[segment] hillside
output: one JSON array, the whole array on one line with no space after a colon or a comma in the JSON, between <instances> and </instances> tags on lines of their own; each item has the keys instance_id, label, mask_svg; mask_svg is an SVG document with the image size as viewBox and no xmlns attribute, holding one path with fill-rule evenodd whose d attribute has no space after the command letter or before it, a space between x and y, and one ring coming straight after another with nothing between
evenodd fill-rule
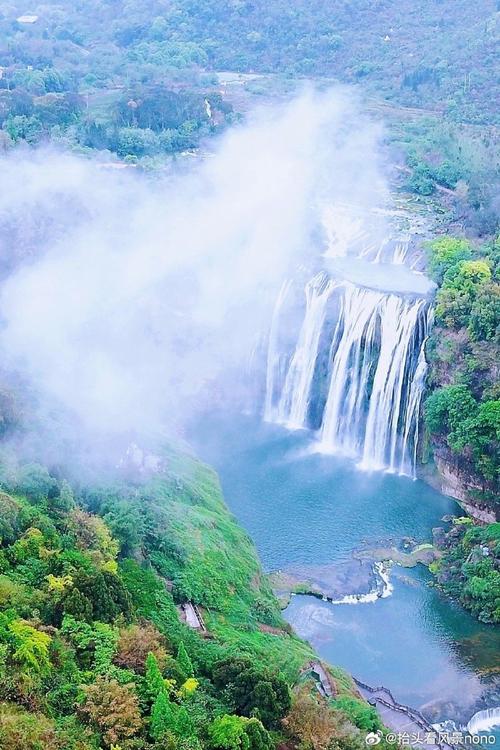
<instances>
[{"instance_id":1,"label":"hillside","mask_svg":"<svg viewBox=\"0 0 500 750\"><path fill-rule=\"evenodd\" d=\"M498 274L498 241L474 245L464 239L443 236L430 244L429 268L439 286L436 299L435 324L427 346L427 354L430 364L428 384L430 390L425 403L425 423L431 437L438 464L444 474L449 473L456 480L455 495L462 501L498 512L500 469L498 446L500 435L500 413L498 365L500 318L500 286Z\"/></svg>"},{"instance_id":2,"label":"hillside","mask_svg":"<svg viewBox=\"0 0 500 750\"><path fill-rule=\"evenodd\" d=\"M388 0L325 3L321 0L293 3L208 0L204 2L149 0L32 3L28 8L23 0L11 0L0 9L0 102L1 148L22 141L32 144L49 139L69 148L108 150L122 157L140 157L181 152L196 145L206 136L217 132L235 118L216 72L227 70L276 74L293 79L324 77L361 85L362 91L401 105L446 114L452 121L498 125L498 100L495 96L495 46L498 39L499 15L496 0L481 0L473 5L464 0L421 0L417 3Z\"/></svg>"},{"instance_id":3,"label":"hillside","mask_svg":"<svg viewBox=\"0 0 500 750\"><path fill-rule=\"evenodd\" d=\"M138 447L106 484L87 486L73 485L36 464L19 465L5 451L2 458L0 508L0 674L0 748L11 750L57 750L193 748L269 750L280 741L308 747L360 747L361 735L355 725L366 731L380 727L374 711L355 696L351 680L339 671L332 671L337 696L329 704L318 697L314 681L301 672L315 654L289 630L261 570L252 543L225 508L214 472L185 454L169 448L159 457L143 456L138 469ZM185 625L179 604L188 601L197 606L207 631Z\"/></svg>"},{"instance_id":4,"label":"hillside","mask_svg":"<svg viewBox=\"0 0 500 750\"><path fill-rule=\"evenodd\" d=\"M439 472L438 485L446 493L458 499L464 508L480 525L473 525L471 518L461 519L436 540L443 556L430 567L436 573L438 585L481 620L500 623L500 524L493 522L498 518L500 493L500 458L498 450L500 438L499 347L500 317L500 286L498 272L499 240L474 245L464 239L442 236L429 246L429 268L439 286L436 297L435 322L426 350L429 363L428 392L424 407L424 421L431 454Z\"/></svg>"}]
</instances>

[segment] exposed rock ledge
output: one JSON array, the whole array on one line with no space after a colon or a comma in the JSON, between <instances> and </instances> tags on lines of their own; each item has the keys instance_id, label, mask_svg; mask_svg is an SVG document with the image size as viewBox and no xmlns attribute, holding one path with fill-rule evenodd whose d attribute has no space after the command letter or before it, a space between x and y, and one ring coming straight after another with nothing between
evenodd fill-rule
<instances>
[{"instance_id":1,"label":"exposed rock ledge","mask_svg":"<svg viewBox=\"0 0 500 750\"><path fill-rule=\"evenodd\" d=\"M389 581L390 564L371 559L355 559L347 562L328 565L294 566L286 570L275 571L269 575L269 581L283 609L287 607L293 594L303 594L317 597L335 604L347 604L368 603L392 594L392 586Z\"/></svg>"},{"instance_id":2,"label":"exposed rock ledge","mask_svg":"<svg viewBox=\"0 0 500 750\"><path fill-rule=\"evenodd\" d=\"M496 522L496 512L489 508L486 503L481 502L480 498L488 493L491 495L495 494L493 488L486 487L466 467L462 467L458 461L449 456L449 452L441 447L434 447L435 471L431 471L428 465L422 467L419 475L422 479L442 493L456 499L467 514L478 522L484 524Z\"/></svg>"}]
</instances>

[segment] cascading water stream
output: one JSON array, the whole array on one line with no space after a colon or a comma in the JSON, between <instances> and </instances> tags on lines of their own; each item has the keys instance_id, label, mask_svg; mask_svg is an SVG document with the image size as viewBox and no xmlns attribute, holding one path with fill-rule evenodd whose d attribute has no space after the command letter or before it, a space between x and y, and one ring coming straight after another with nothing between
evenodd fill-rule
<instances>
[{"instance_id":1,"label":"cascading water stream","mask_svg":"<svg viewBox=\"0 0 500 750\"><path fill-rule=\"evenodd\" d=\"M341 452L347 455L356 456L359 448L360 430L364 397L372 364L371 355L376 329L376 312L381 296L375 292L345 283L342 296L339 315L340 340L334 335L331 348L332 369L328 394L323 419L320 438L322 449Z\"/></svg>"},{"instance_id":2,"label":"cascading water stream","mask_svg":"<svg viewBox=\"0 0 500 750\"><path fill-rule=\"evenodd\" d=\"M433 309L429 304L424 322L424 330L417 363L410 390L403 422L404 428L402 439L401 460L399 473L404 474L411 473L416 479L416 471L417 449L419 437L419 422L420 408L428 366L425 356L425 347L430 329L433 321ZM410 445L410 436L413 431L412 440L413 446Z\"/></svg>"},{"instance_id":3,"label":"cascading water stream","mask_svg":"<svg viewBox=\"0 0 500 750\"><path fill-rule=\"evenodd\" d=\"M278 406L277 420L292 428L300 428L306 426L310 392L321 333L324 321L327 301L337 282L328 279L325 273L320 273L307 284L305 289L306 299L306 310L303 323L300 331L296 348L291 360Z\"/></svg>"},{"instance_id":4,"label":"cascading water stream","mask_svg":"<svg viewBox=\"0 0 500 750\"><path fill-rule=\"evenodd\" d=\"M425 303L424 299L409 300L390 294L384 296L379 305L379 313L381 324L381 345L370 398L360 468L371 469L387 469L394 472L397 466L398 430L400 419L405 374L407 370L408 358L412 356L411 344L418 318ZM413 372L409 381L413 383Z\"/></svg>"}]
</instances>

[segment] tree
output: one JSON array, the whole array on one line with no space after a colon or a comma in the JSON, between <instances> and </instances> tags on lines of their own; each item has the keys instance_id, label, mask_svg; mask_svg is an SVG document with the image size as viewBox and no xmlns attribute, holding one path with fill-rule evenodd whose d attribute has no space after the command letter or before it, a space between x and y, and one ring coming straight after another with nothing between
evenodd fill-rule
<instances>
[{"instance_id":1,"label":"tree","mask_svg":"<svg viewBox=\"0 0 500 750\"><path fill-rule=\"evenodd\" d=\"M123 502L113 501L105 514L104 519L114 538L118 540L120 547L123 556L130 556L138 548L143 544L146 524L144 509L136 506L129 502Z\"/></svg>"},{"instance_id":2,"label":"tree","mask_svg":"<svg viewBox=\"0 0 500 750\"><path fill-rule=\"evenodd\" d=\"M301 747L316 750L325 750L329 747L332 740L338 733L338 724L334 713L324 702L320 702L317 697L312 695L310 686L303 686L294 697L289 714L284 718L283 723L288 734L294 739L299 741Z\"/></svg>"},{"instance_id":3,"label":"tree","mask_svg":"<svg viewBox=\"0 0 500 750\"><path fill-rule=\"evenodd\" d=\"M59 495L55 495L52 499L51 504L52 507L61 513L69 513L75 506L74 496L71 487L67 481L63 480L60 487Z\"/></svg>"},{"instance_id":4,"label":"tree","mask_svg":"<svg viewBox=\"0 0 500 750\"><path fill-rule=\"evenodd\" d=\"M32 673L43 676L49 673L51 668L49 656L49 646L51 642L51 637L45 633L38 630L24 620L18 619L10 623L9 629L13 639L15 647L13 657L20 665L22 669L28 673Z\"/></svg>"},{"instance_id":5,"label":"tree","mask_svg":"<svg viewBox=\"0 0 500 750\"><path fill-rule=\"evenodd\" d=\"M5 493L0 492L0 544L5 546L13 543L17 538L20 528L19 517L20 505L15 499Z\"/></svg>"},{"instance_id":6,"label":"tree","mask_svg":"<svg viewBox=\"0 0 500 750\"><path fill-rule=\"evenodd\" d=\"M185 680L189 678L194 676L194 671L192 663L190 658L186 650L183 642L181 641L179 645L176 660Z\"/></svg>"},{"instance_id":7,"label":"tree","mask_svg":"<svg viewBox=\"0 0 500 750\"><path fill-rule=\"evenodd\" d=\"M429 260L429 270L434 280L438 282L442 281L444 275L448 269L462 260L466 260L470 259L472 254L470 245L466 239L459 239L447 236L444 236L430 243L428 248Z\"/></svg>"},{"instance_id":8,"label":"tree","mask_svg":"<svg viewBox=\"0 0 500 750\"><path fill-rule=\"evenodd\" d=\"M91 622L93 614L93 609L92 604L89 598L76 588L72 588L62 601L62 606L65 614L73 616L77 620L81 620L87 622Z\"/></svg>"},{"instance_id":9,"label":"tree","mask_svg":"<svg viewBox=\"0 0 500 750\"><path fill-rule=\"evenodd\" d=\"M146 696L150 703L153 703L161 692L165 691L165 682L159 667L157 659L153 653L149 652L146 659L145 666L145 677L144 684Z\"/></svg>"},{"instance_id":10,"label":"tree","mask_svg":"<svg viewBox=\"0 0 500 750\"><path fill-rule=\"evenodd\" d=\"M133 155L139 157L149 154L155 154L159 149L158 138L154 132L150 129L145 129L128 127L118 129L116 144L116 151L118 155L124 157L128 155Z\"/></svg>"},{"instance_id":11,"label":"tree","mask_svg":"<svg viewBox=\"0 0 500 750\"><path fill-rule=\"evenodd\" d=\"M131 601L130 596L119 576L106 570L102 570L94 574L88 574L80 571L74 580L74 588L79 590L92 604L92 619L104 622L112 622L120 613L128 620L131 614Z\"/></svg>"},{"instance_id":12,"label":"tree","mask_svg":"<svg viewBox=\"0 0 500 750\"><path fill-rule=\"evenodd\" d=\"M7 133L14 142L21 140L25 140L29 144L33 145L39 142L41 138L43 130L42 125L36 116L17 115L15 116L9 116L4 126Z\"/></svg>"},{"instance_id":13,"label":"tree","mask_svg":"<svg viewBox=\"0 0 500 750\"><path fill-rule=\"evenodd\" d=\"M31 463L23 466L20 472L18 484L19 491L26 494L29 498L35 502L40 503L57 494L57 482L49 473L45 467L35 463Z\"/></svg>"},{"instance_id":14,"label":"tree","mask_svg":"<svg viewBox=\"0 0 500 750\"><path fill-rule=\"evenodd\" d=\"M486 260L463 260L448 269L444 276L442 286L437 295L436 318L450 327L464 327L468 325L473 304L491 278L491 272Z\"/></svg>"},{"instance_id":15,"label":"tree","mask_svg":"<svg viewBox=\"0 0 500 750\"><path fill-rule=\"evenodd\" d=\"M36 117L46 126L59 125L67 125L72 122L75 122L82 107L81 98L74 94L68 93L61 94L57 93L48 93L43 96L38 97L34 100Z\"/></svg>"},{"instance_id":16,"label":"tree","mask_svg":"<svg viewBox=\"0 0 500 750\"><path fill-rule=\"evenodd\" d=\"M164 739L170 733L174 733L176 724L175 708L169 699L168 695L164 687L162 688L157 695L154 701L151 712L150 733L153 738L158 741Z\"/></svg>"},{"instance_id":17,"label":"tree","mask_svg":"<svg viewBox=\"0 0 500 750\"><path fill-rule=\"evenodd\" d=\"M209 742L211 748L215 750L249 750L250 745L250 741L245 731L245 719L238 716L226 714L215 719L208 728Z\"/></svg>"},{"instance_id":18,"label":"tree","mask_svg":"<svg viewBox=\"0 0 500 750\"><path fill-rule=\"evenodd\" d=\"M270 734L259 720L255 718L249 718L245 725L245 733L247 734L249 741L249 750L273 750L274 746L274 743Z\"/></svg>"},{"instance_id":19,"label":"tree","mask_svg":"<svg viewBox=\"0 0 500 750\"><path fill-rule=\"evenodd\" d=\"M81 686L85 696L84 701L79 710L82 717L101 733L105 744L109 746L116 744L135 736L142 727L142 722L138 706L138 700L132 685L121 685L114 679L110 680L103 676L99 676L93 684Z\"/></svg>"},{"instance_id":20,"label":"tree","mask_svg":"<svg viewBox=\"0 0 500 750\"><path fill-rule=\"evenodd\" d=\"M499 481L499 465L498 446L500 442L500 400L496 399L480 403L477 415L470 422L470 434L469 441L472 449L475 462L482 475L492 482Z\"/></svg>"},{"instance_id":21,"label":"tree","mask_svg":"<svg viewBox=\"0 0 500 750\"><path fill-rule=\"evenodd\" d=\"M278 726L280 720L289 710L291 703L290 691L286 682L282 675L266 669L260 669L254 666L251 661L244 658L222 660L216 665L213 674L214 683L219 687L224 690L233 709L244 716L257 715L267 729Z\"/></svg>"},{"instance_id":22,"label":"tree","mask_svg":"<svg viewBox=\"0 0 500 750\"><path fill-rule=\"evenodd\" d=\"M80 508L74 508L70 514L68 524L68 529L74 537L77 548L84 550L95 550L101 553L105 560L115 559L119 550L119 544L112 536L109 529L103 519Z\"/></svg>"},{"instance_id":23,"label":"tree","mask_svg":"<svg viewBox=\"0 0 500 750\"><path fill-rule=\"evenodd\" d=\"M491 341L500 336L500 285L497 283L485 283L476 298L472 304L468 324L468 330L472 339L476 341L487 340Z\"/></svg>"},{"instance_id":24,"label":"tree","mask_svg":"<svg viewBox=\"0 0 500 750\"><path fill-rule=\"evenodd\" d=\"M192 737L194 733L194 726L190 716L187 710L184 706L176 706L175 727L175 734L181 739L186 739Z\"/></svg>"}]
</instances>

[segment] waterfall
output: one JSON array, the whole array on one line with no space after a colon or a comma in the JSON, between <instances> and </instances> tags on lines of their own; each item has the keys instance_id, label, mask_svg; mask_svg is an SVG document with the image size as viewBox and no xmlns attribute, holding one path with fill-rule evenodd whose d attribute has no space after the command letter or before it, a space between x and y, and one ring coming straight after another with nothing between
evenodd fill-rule
<instances>
[{"instance_id":1,"label":"waterfall","mask_svg":"<svg viewBox=\"0 0 500 750\"><path fill-rule=\"evenodd\" d=\"M368 470L385 470L415 477L415 469L420 407L427 367L425 356L425 343L431 321L430 305L425 298L385 292L357 286L347 281L335 281L322 271L305 286L306 307L296 346L284 377L276 377L282 363L277 345L284 291L278 296L269 337L265 411L265 417L293 428L309 427L309 409L321 341L331 341L329 347L326 397L319 432L319 450L326 452L338 453L356 459L360 468ZM325 328L326 311L331 300L337 318Z\"/></svg>"},{"instance_id":2,"label":"waterfall","mask_svg":"<svg viewBox=\"0 0 500 750\"><path fill-rule=\"evenodd\" d=\"M481 732L486 732L500 726L500 706L479 711L473 715L467 725L467 730L471 735L475 735Z\"/></svg>"},{"instance_id":3,"label":"waterfall","mask_svg":"<svg viewBox=\"0 0 500 750\"><path fill-rule=\"evenodd\" d=\"M304 319L299 334L296 348L291 360L278 406L277 419L293 428L299 428L307 426L307 416L311 387L318 351L319 341L324 321L327 301L336 283L329 279L325 273L321 272L306 284L305 290L306 300L306 309Z\"/></svg>"},{"instance_id":4,"label":"waterfall","mask_svg":"<svg viewBox=\"0 0 500 750\"><path fill-rule=\"evenodd\" d=\"M387 467L389 471L395 471L397 466L398 435L406 375L410 358L413 352L411 346L419 314L426 303L424 299L408 300L393 294L385 295L379 306L379 313L381 325L381 344L370 399L360 468L371 469L379 469ZM415 373L411 373L411 382L413 382Z\"/></svg>"},{"instance_id":5,"label":"waterfall","mask_svg":"<svg viewBox=\"0 0 500 750\"><path fill-rule=\"evenodd\" d=\"M329 389L321 427L320 442L321 449L360 458L360 468L408 472L409 467L406 456L415 436L418 411L425 373L425 356L412 372L413 341L417 323L426 304L424 299L411 299L357 287L344 282L339 318L342 334L333 337L331 358L332 362ZM419 344L423 353L424 341ZM401 437L401 423L404 431Z\"/></svg>"},{"instance_id":6,"label":"waterfall","mask_svg":"<svg viewBox=\"0 0 500 750\"><path fill-rule=\"evenodd\" d=\"M388 223L385 210L374 210L367 213L358 206L339 203L323 209L321 217L326 243L322 249L321 270L305 286L305 310L298 335L284 353L285 338L279 331L290 331L283 309L283 288L278 297L271 323L267 356L266 393L264 411L265 419L278 422L292 428L312 428L317 431L319 451L343 454L355 460L359 469L388 471L415 477L421 403L427 369L425 346L432 320L432 308L428 296L432 291L432 283L412 267L416 262L413 225L400 210L389 212L394 221Z\"/></svg>"},{"instance_id":7,"label":"waterfall","mask_svg":"<svg viewBox=\"0 0 500 750\"><path fill-rule=\"evenodd\" d=\"M333 362L328 393L321 431L321 443L322 449L354 456L358 454L360 435L360 425L368 380L372 364L371 354L374 342L377 318L377 309L381 299L381 294L345 283L341 300L338 327L332 341L330 358Z\"/></svg>"}]
</instances>

